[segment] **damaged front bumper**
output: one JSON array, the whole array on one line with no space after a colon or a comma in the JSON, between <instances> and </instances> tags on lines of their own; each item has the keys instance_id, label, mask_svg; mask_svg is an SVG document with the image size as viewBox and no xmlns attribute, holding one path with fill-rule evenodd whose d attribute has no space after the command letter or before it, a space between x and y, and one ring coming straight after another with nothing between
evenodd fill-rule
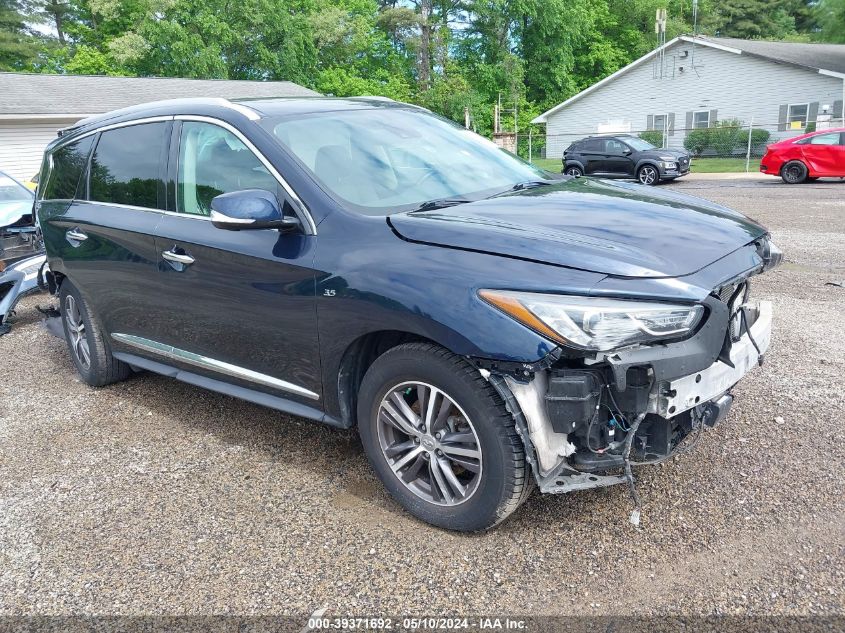
<instances>
[{"instance_id":1,"label":"damaged front bumper","mask_svg":"<svg viewBox=\"0 0 845 633\"><path fill-rule=\"evenodd\" d=\"M541 492L561 493L633 481L624 473L627 466L661 462L679 451L690 432L700 433L703 426L714 426L728 415L733 399L729 390L762 360L771 340L772 308L768 301L740 305L742 324L737 336L731 336L730 323L738 312L720 311L714 301L711 325L686 341L642 348L586 361L559 361L535 373L527 380L520 376L483 372L505 401L515 420Z\"/></svg>"},{"instance_id":2,"label":"damaged front bumper","mask_svg":"<svg viewBox=\"0 0 845 633\"><path fill-rule=\"evenodd\" d=\"M46 266L46 255L42 254L16 261L0 273L0 335L7 333L9 329L8 321L13 312L16 305L24 296L41 291L42 287L39 283L39 278Z\"/></svg>"}]
</instances>

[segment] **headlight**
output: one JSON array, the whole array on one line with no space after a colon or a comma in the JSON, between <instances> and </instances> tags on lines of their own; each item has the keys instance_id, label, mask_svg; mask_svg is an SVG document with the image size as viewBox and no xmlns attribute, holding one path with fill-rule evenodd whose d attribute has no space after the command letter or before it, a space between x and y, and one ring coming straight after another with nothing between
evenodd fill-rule
<instances>
[{"instance_id":1,"label":"headlight","mask_svg":"<svg viewBox=\"0 0 845 633\"><path fill-rule=\"evenodd\" d=\"M683 305L636 301L495 290L480 290L479 295L486 301L533 330L563 345L593 351L608 351L624 347L680 337L689 333L699 324L705 309L699 305Z\"/></svg>"},{"instance_id":2,"label":"headlight","mask_svg":"<svg viewBox=\"0 0 845 633\"><path fill-rule=\"evenodd\" d=\"M661 163L663 168L666 169L674 169L676 168L676 164L674 161L668 162L665 161Z\"/></svg>"},{"instance_id":3,"label":"headlight","mask_svg":"<svg viewBox=\"0 0 845 633\"><path fill-rule=\"evenodd\" d=\"M777 266L782 262L784 255L782 251L774 244L770 238L766 237L758 241L756 245L759 254L763 260L764 264L763 270L767 271Z\"/></svg>"}]
</instances>

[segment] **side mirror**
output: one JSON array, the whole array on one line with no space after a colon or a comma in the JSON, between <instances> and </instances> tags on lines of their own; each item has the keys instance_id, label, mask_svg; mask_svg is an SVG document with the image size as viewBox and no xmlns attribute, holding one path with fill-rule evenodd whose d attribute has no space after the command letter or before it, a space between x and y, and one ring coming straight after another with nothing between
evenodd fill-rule
<instances>
[{"instance_id":1,"label":"side mirror","mask_svg":"<svg viewBox=\"0 0 845 633\"><path fill-rule=\"evenodd\" d=\"M625 148L622 152L622 154L627 156L631 154L632 154L632 150L629 148Z\"/></svg>"},{"instance_id":2,"label":"side mirror","mask_svg":"<svg viewBox=\"0 0 845 633\"><path fill-rule=\"evenodd\" d=\"M285 215L275 194L269 191L257 189L249 189L218 195L212 199L210 220L215 227L228 230L271 229L277 229L284 232L290 231L300 227L300 220L294 215Z\"/></svg>"}]
</instances>

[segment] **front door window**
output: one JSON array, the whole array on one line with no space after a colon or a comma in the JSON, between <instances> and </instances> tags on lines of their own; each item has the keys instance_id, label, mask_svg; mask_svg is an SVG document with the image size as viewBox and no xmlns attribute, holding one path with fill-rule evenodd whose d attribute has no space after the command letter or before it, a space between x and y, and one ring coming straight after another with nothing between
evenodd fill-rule
<instances>
[{"instance_id":1,"label":"front door window","mask_svg":"<svg viewBox=\"0 0 845 633\"><path fill-rule=\"evenodd\" d=\"M261 189L276 192L277 182L256 155L236 136L222 127L204 122L186 121L182 123L177 185L177 210L182 213L205 216L210 214L211 200L219 194L248 189Z\"/></svg>"}]
</instances>

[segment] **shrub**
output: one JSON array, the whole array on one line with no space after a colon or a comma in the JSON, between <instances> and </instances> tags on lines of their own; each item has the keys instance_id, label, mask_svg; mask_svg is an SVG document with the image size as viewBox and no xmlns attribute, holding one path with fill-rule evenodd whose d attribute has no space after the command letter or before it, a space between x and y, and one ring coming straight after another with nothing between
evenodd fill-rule
<instances>
[{"instance_id":1,"label":"shrub","mask_svg":"<svg viewBox=\"0 0 845 633\"><path fill-rule=\"evenodd\" d=\"M693 155L698 156L706 149L710 147L710 128L702 128L689 131L683 142L684 147Z\"/></svg>"},{"instance_id":2,"label":"shrub","mask_svg":"<svg viewBox=\"0 0 845 633\"><path fill-rule=\"evenodd\" d=\"M639 133L639 137L657 147L662 147L663 143L663 132L658 130L650 130Z\"/></svg>"},{"instance_id":3,"label":"shrub","mask_svg":"<svg viewBox=\"0 0 845 633\"><path fill-rule=\"evenodd\" d=\"M769 131L764 129L754 128L751 132L751 150L753 155L762 155L764 152L765 146L768 142L771 135Z\"/></svg>"},{"instance_id":4,"label":"shrub","mask_svg":"<svg viewBox=\"0 0 845 633\"><path fill-rule=\"evenodd\" d=\"M745 154L748 141L748 130L744 128L744 123L737 119L730 119L716 122L713 127L697 129L689 131L683 143L685 148L696 156L706 153L718 156L731 156L735 154ZM753 154L759 154L770 138L770 132L764 129L754 128L751 132L751 148Z\"/></svg>"},{"instance_id":5,"label":"shrub","mask_svg":"<svg viewBox=\"0 0 845 633\"><path fill-rule=\"evenodd\" d=\"M715 126L710 129L710 146L718 156L731 156L736 148L740 147L742 142L741 137L742 122L737 119L728 119L728 120L716 122Z\"/></svg>"}]
</instances>

